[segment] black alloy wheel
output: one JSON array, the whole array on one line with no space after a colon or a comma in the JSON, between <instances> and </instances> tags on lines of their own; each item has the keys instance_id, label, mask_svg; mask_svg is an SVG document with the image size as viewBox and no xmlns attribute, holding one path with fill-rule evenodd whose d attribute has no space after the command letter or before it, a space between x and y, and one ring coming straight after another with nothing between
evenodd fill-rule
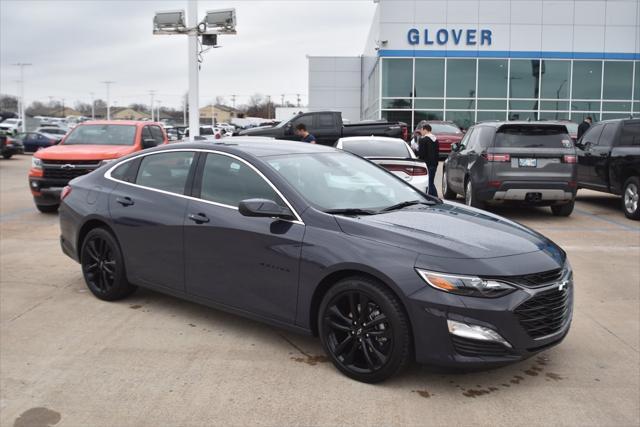
<instances>
[{"instance_id":1,"label":"black alloy wheel","mask_svg":"<svg viewBox=\"0 0 640 427\"><path fill-rule=\"evenodd\" d=\"M96 228L89 232L83 242L81 253L81 265L86 284L93 294L100 299L111 301L123 298L133 292L136 288L127 282L124 270L123 258L116 240L109 232L101 228Z\"/></svg>"},{"instance_id":2,"label":"black alloy wheel","mask_svg":"<svg viewBox=\"0 0 640 427\"><path fill-rule=\"evenodd\" d=\"M448 174L446 168L443 170L442 181L442 191L444 199L449 200L454 200L458 197L457 196L456 192L452 191L450 188L448 180Z\"/></svg>"},{"instance_id":3,"label":"black alloy wheel","mask_svg":"<svg viewBox=\"0 0 640 427\"><path fill-rule=\"evenodd\" d=\"M386 288L366 278L355 278L342 281L328 292L321 307L320 332L323 346L337 368L348 376L357 380L371 383L381 381L393 375L406 365L409 359L409 350L410 342L408 321L398 301Z\"/></svg>"}]
</instances>

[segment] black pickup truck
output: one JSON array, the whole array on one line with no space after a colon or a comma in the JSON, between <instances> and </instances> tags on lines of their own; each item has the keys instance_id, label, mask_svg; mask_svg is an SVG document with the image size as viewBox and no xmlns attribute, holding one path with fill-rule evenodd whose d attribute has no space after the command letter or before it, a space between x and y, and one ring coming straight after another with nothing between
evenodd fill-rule
<instances>
[{"instance_id":1,"label":"black pickup truck","mask_svg":"<svg viewBox=\"0 0 640 427\"><path fill-rule=\"evenodd\" d=\"M578 187L601 191L622 196L622 207L626 216L631 219L640 220L640 119L619 119L599 122L590 127L576 144L578 159L577 175Z\"/></svg>"},{"instance_id":2,"label":"black pickup truck","mask_svg":"<svg viewBox=\"0 0 640 427\"><path fill-rule=\"evenodd\" d=\"M408 137L408 128L406 123L400 122L375 121L350 124L343 124L341 112L320 111L300 114L287 121L279 123L275 126L253 128L241 131L238 135L251 136L260 136L273 137L277 139L294 140L299 140L295 133L296 126L303 123L309 132L315 136L318 143L324 145L333 146L337 140L343 137L362 136L381 136L402 138L406 141Z\"/></svg>"}]
</instances>

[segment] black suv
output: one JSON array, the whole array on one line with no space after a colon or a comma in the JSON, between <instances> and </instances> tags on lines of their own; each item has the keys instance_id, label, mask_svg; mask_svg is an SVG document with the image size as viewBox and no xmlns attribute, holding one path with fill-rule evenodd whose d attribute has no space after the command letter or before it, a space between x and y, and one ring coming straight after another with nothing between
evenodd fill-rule
<instances>
[{"instance_id":1,"label":"black suv","mask_svg":"<svg viewBox=\"0 0 640 427\"><path fill-rule=\"evenodd\" d=\"M640 119L619 119L599 122L591 126L588 130L576 144L578 159L578 187L601 191L622 196L622 207L625 214L629 219L640 220L639 192L640 186Z\"/></svg>"}]
</instances>

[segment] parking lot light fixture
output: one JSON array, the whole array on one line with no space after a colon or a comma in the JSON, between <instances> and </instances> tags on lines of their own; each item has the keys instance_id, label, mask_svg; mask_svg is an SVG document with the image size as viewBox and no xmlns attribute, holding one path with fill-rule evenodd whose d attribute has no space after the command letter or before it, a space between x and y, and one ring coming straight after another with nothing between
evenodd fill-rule
<instances>
[{"instance_id":1,"label":"parking lot light fixture","mask_svg":"<svg viewBox=\"0 0 640 427\"><path fill-rule=\"evenodd\" d=\"M110 88L111 84L116 83L113 81L103 81L103 82L106 86L106 94L107 100L106 98L107 110L107 120L111 120L110 115Z\"/></svg>"}]
</instances>

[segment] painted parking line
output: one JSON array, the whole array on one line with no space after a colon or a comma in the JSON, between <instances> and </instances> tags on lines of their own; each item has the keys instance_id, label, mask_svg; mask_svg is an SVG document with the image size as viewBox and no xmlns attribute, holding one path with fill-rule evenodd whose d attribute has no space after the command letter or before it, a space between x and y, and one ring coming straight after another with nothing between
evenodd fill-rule
<instances>
[{"instance_id":1,"label":"painted parking line","mask_svg":"<svg viewBox=\"0 0 640 427\"><path fill-rule=\"evenodd\" d=\"M575 212L581 215L589 217L593 219L608 223L616 226L625 230L637 233L640 233L640 227L636 227L603 217L581 209L574 209L574 213Z\"/></svg>"}]
</instances>

